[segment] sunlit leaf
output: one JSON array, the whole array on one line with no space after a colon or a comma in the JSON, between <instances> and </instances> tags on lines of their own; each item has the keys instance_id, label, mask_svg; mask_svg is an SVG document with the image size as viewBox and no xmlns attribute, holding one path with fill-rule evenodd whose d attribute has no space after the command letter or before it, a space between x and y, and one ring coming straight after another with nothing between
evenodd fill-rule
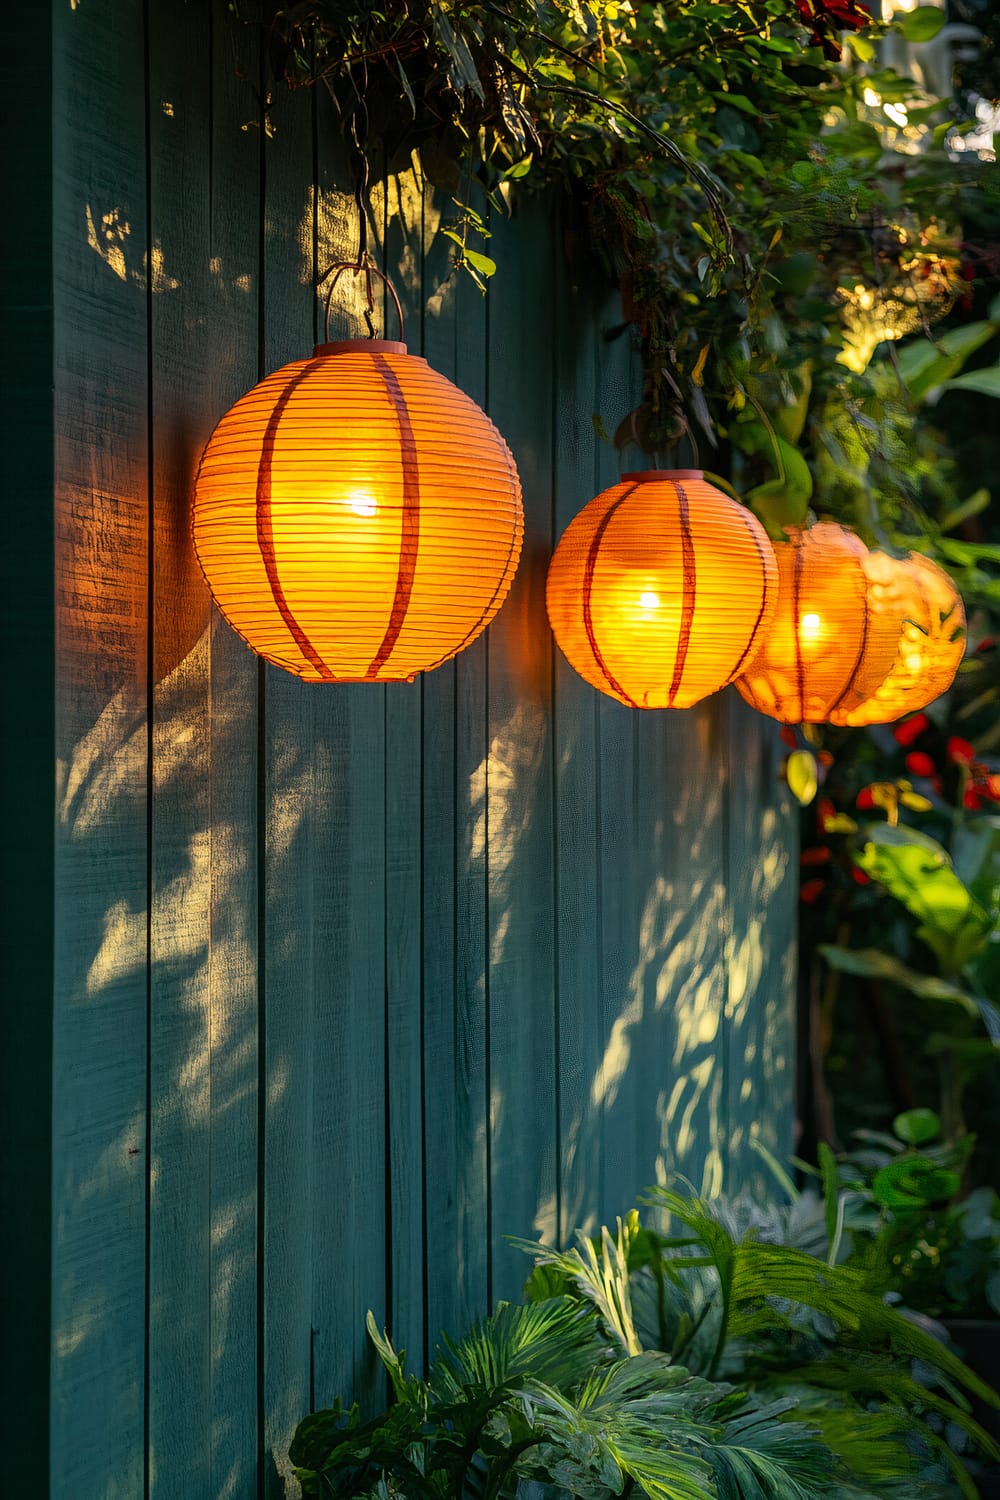
<instances>
[{"instance_id":1,"label":"sunlit leaf","mask_svg":"<svg viewBox=\"0 0 1000 1500\"><path fill-rule=\"evenodd\" d=\"M818 767L816 758L810 751L797 750L791 752L785 760L785 779L792 794L801 806L808 806L814 799L818 790Z\"/></svg>"},{"instance_id":2,"label":"sunlit leaf","mask_svg":"<svg viewBox=\"0 0 1000 1500\"><path fill-rule=\"evenodd\" d=\"M966 358L996 335L998 327L993 321L977 321L949 330L934 342L925 337L906 344L899 350L898 363L900 376L914 398L920 400L932 389L943 384L959 372Z\"/></svg>"},{"instance_id":3,"label":"sunlit leaf","mask_svg":"<svg viewBox=\"0 0 1000 1500\"><path fill-rule=\"evenodd\" d=\"M483 275L489 277L495 274L497 269L497 263L490 257L466 247L464 251L464 259Z\"/></svg>"},{"instance_id":4,"label":"sunlit leaf","mask_svg":"<svg viewBox=\"0 0 1000 1500\"><path fill-rule=\"evenodd\" d=\"M946 16L944 9L933 6L919 6L912 10L898 12L894 20L906 41L913 43L925 42L934 38L945 24Z\"/></svg>"},{"instance_id":5,"label":"sunlit leaf","mask_svg":"<svg viewBox=\"0 0 1000 1500\"><path fill-rule=\"evenodd\" d=\"M945 381L944 390L970 390L978 393L1000 398L1000 365L967 372Z\"/></svg>"}]
</instances>

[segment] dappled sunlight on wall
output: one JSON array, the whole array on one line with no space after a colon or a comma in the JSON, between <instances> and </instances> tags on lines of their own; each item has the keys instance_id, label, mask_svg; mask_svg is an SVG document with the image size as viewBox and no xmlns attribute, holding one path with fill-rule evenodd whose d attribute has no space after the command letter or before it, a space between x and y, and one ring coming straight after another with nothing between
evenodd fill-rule
<instances>
[{"instance_id":1,"label":"dappled sunlight on wall","mask_svg":"<svg viewBox=\"0 0 1000 1500\"><path fill-rule=\"evenodd\" d=\"M368 1306L419 1366L445 1323L455 1333L500 1293L515 1295L528 1265L502 1236L554 1237L626 1210L641 1188L678 1170L714 1191L754 1129L780 1152L787 1135L792 929L778 917L790 898L792 821L763 723L715 701L690 712L639 716L564 675L544 618L544 577L560 515L579 509L617 460L595 437L593 413L615 421L637 396L635 351L605 335L621 315L572 284L548 207L512 196L513 220L491 219L498 271L484 300L437 231L456 211L411 167L372 187L369 246L400 287L410 345L491 412L526 475L526 548L514 591L486 637L413 686L309 687L261 665L212 609L191 549L187 503L201 448L217 419L265 368L308 353L323 319L314 274L356 250L355 162L325 127L323 90L274 90L262 133L254 28L237 26L226 4L100 8L83 0L60 64L56 405L58 627L53 1182L53 1493L131 1498L145 1491L251 1500L287 1467L288 1435L309 1407L358 1394L366 1411L384 1398L384 1382L363 1330ZM365 333L361 281L344 278L331 336Z\"/></svg>"}]
</instances>

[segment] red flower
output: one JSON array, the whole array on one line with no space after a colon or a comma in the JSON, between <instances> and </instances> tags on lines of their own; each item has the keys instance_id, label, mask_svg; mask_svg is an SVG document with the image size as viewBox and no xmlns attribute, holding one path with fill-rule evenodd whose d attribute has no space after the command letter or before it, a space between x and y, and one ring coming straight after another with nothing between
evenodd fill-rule
<instances>
[{"instance_id":1,"label":"red flower","mask_svg":"<svg viewBox=\"0 0 1000 1500\"><path fill-rule=\"evenodd\" d=\"M963 799L963 804L966 809L971 810L977 810L981 808L982 800L980 793L976 786L970 783L964 788Z\"/></svg>"},{"instance_id":2,"label":"red flower","mask_svg":"<svg viewBox=\"0 0 1000 1500\"><path fill-rule=\"evenodd\" d=\"M871 879L867 873L858 866L853 866L851 872L853 880L860 885L864 885L871 883Z\"/></svg>"},{"instance_id":3,"label":"red flower","mask_svg":"<svg viewBox=\"0 0 1000 1500\"><path fill-rule=\"evenodd\" d=\"M806 904L814 904L825 887L826 882L819 878L813 878L803 883L800 890L800 900Z\"/></svg>"},{"instance_id":4,"label":"red flower","mask_svg":"<svg viewBox=\"0 0 1000 1500\"><path fill-rule=\"evenodd\" d=\"M856 798L856 805L859 809L868 810L875 808L875 802L871 787L864 787L858 794Z\"/></svg>"},{"instance_id":5,"label":"red flower","mask_svg":"<svg viewBox=\"0 0 1000 1500\"><path fill-rule=\"evenodd\" d=\"M919 713L896 725L893 731L894 736L898 743L904 747L912 744L931 724L927 714Z\"/></svg>"},{"instance_id":6,"label":"red flower","mask_svg":"<svg viewBox=\"0 0 1000 1500\"><path fill-rule=\"evenodd\" d=\"M982 789L991 800L1000 801L1000 775L995 774L991 774L986 777L985 784Z\"/></svg>"},{"instance_id":7,"label":"red flower","mask_svg":"<svg viewBox=\"0 0 1000 1500\"><path fill-rule=\"evenodd\" d=\"M908 770L914 775L924 777L933 776L936 768L934 762L930 756L920 751L912 751L906 756L905 761Z\"/></svg>"},{"instance_id":8,"label":"red flower","mask_svg":"<svg viewBox=\"0 0 1000 1500\"><path fill-rule=\"evenodd\" d=\"M822 864L830 860L831 852L827 847L817 846L802 850L800 854L800 865L809 866Z\"/></svg>"},{"instance_id":9,"label":"red flower","mask_svg":"<svg viewBox=\"0 0 1000 1500\"><path fill-rule=\"evenodd\" d=\"M780 738L785 745L794 750L798 742L795 732L788 726L784 726L780 732Z\"/></svg>"},{"instance_id":10,"label":"red flower","mask_svg":"<svg viewBox=\"0 0 1000 1500\"><path fill-rule=\"evenodd\" d=\"M839 33L845 30L858 30L870 23L871 17L858 0L796 0L796 6L801 18L809 30L811 43L822 48L825 57L834 62L840 61L841 49Z\"/></svg>"},{"instance_id":11,"label":"red flower","mask_svg":"<svg viewBox=\"0 0 1000 1500\"><path fill-rule=\"evenodd\" d=\"M948 739L946 751L950 763L969 766L973 762L975 754L974 748L968 741L956 736Z\"/></svg>"}]
</instances>

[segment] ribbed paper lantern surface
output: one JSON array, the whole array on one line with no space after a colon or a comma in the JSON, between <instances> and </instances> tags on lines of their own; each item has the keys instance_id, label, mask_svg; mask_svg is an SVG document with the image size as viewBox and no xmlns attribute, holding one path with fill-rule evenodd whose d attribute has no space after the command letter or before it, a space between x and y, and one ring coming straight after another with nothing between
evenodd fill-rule
<instances>
[{"instance_id":1,"label":"ribbed paper lantern surface","mask_svg":"<svg viewBox=\"0 0 1000 1500\"><path fill-rule=\"evenodd\" d=\"M773 622L746 673L734 684L747 702L760 711L785 723L826 722L838 710L851 711L871 695L890 670L896 653L899 621L875 611L869 599L869 583L865 568L867 549L856 535L833 523L819 523L811 528L788 530L789 541L774 543L779 576L778 604Z\"/></svg>"},{"instance_id":2,"label":"ribbed paper lantern surface","mask_svg":"<svg viewBox=\"0 0 1000 1500\"><path fill-rule=\"evenodd\" d=\"M950 576L933 561L913 552L901 560L876 550L866 559L870 598L875 609L889 612L898 621L897 654L888 674L869 698L852 710L839 709L830 714L831 723L852 726L889 723L932 702L950 687L965 651L966 623L963 602Z\"/></svg>"},{"instance_id":3,"label":"ribbed paper lantern surface","mask_svg":"<svg viewBox=\"0 0 1000 1500\"><path fill-rule=\"evenodd\" d=\"M516 570L524 528L520 488L512 456L493 424L469 398L399 342L356 340L317 346L314 357L279 368L239 400L220 421L205 450L196 484L194 543L213 596L226 619L258 654L307 681L406 680L445 661L471 643L501 607Z\"/></svg>"},{"instance_id":4,"label":"ribbed paper lantern surface","mask_svg":"<svg viewBox=\"0 0 1000 1500\"><path fill-rule=\"evenodd\" d=\"M761 525L750 512L704 480L702 472L653 470L625 475L621 482L596 497L573 519L559 543L549 569L546 594L549 619L558 644L574 668L596 688L626 704L643 708L686 708L730 682L747 661L775 606L776 570L772 548Z\"/></svg>"}]
</instances>

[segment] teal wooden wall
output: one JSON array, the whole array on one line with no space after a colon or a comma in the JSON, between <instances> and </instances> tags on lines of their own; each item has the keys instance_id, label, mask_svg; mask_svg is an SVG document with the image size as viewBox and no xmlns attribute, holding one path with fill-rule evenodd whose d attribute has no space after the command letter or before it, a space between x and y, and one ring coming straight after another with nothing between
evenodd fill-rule
<instances>
[{"instance_id":1,"label":"teal wooden wall","mask_svg":"<svg viewBox=\"0 0 1000 1500\"><path fill-rule=\"evenodd\" d=\"M435 228L443 206L412 171L377 189L372 206L385 258L406 302L409 343L487 408L515 450L528 513L523 562L510 599L491 630L455 661L413 685L310 687L257 662L212 610L189 545L189 492L201 447L221 412L265 370L310 351L316 328L315 271L353 246L347 172L321 96L276 90L263 129L255 35L229 21L222 0L82 3L53 11L54 393L33 446L38 517L26 524L30 557L50 571L56 633L54 695L48 692L44 627L32 658L43 673L35 726L55 714L54 791L30 805L41 849L24 897L54 881L53 944L33 959L35 1046L53 1050L32 1098L52 1098L50 1170L34 1174L39 1214L23 1259L47 1266L51 1185L49 1459L38 1437L12 1462L72 1500L243 1500L278 1491L288 1437L299 1416L343 1392L375 1402L384 1390L362 1331L368 1306L420 1364L444 1325L456 1328L520 1285L526 1266L503 1234L563 1236L625 1210L644 1186L676 1169L710 1192L753 1173L752 1135L783 1152L791 1140L794 831L774 728L729 692L689 712L639 714L593 692L555 651L544 615L544 571L555 540L575 511L619 474L617 456L594 438L595 411L611 429L636 398L638 373L626 339L606 340L617 307L572 284L552 212L524 202L490 242L501 269L486 299L451 270ZM54 535L44 490L46 441L55 474Z\"/></svg>"}]
</instances>

